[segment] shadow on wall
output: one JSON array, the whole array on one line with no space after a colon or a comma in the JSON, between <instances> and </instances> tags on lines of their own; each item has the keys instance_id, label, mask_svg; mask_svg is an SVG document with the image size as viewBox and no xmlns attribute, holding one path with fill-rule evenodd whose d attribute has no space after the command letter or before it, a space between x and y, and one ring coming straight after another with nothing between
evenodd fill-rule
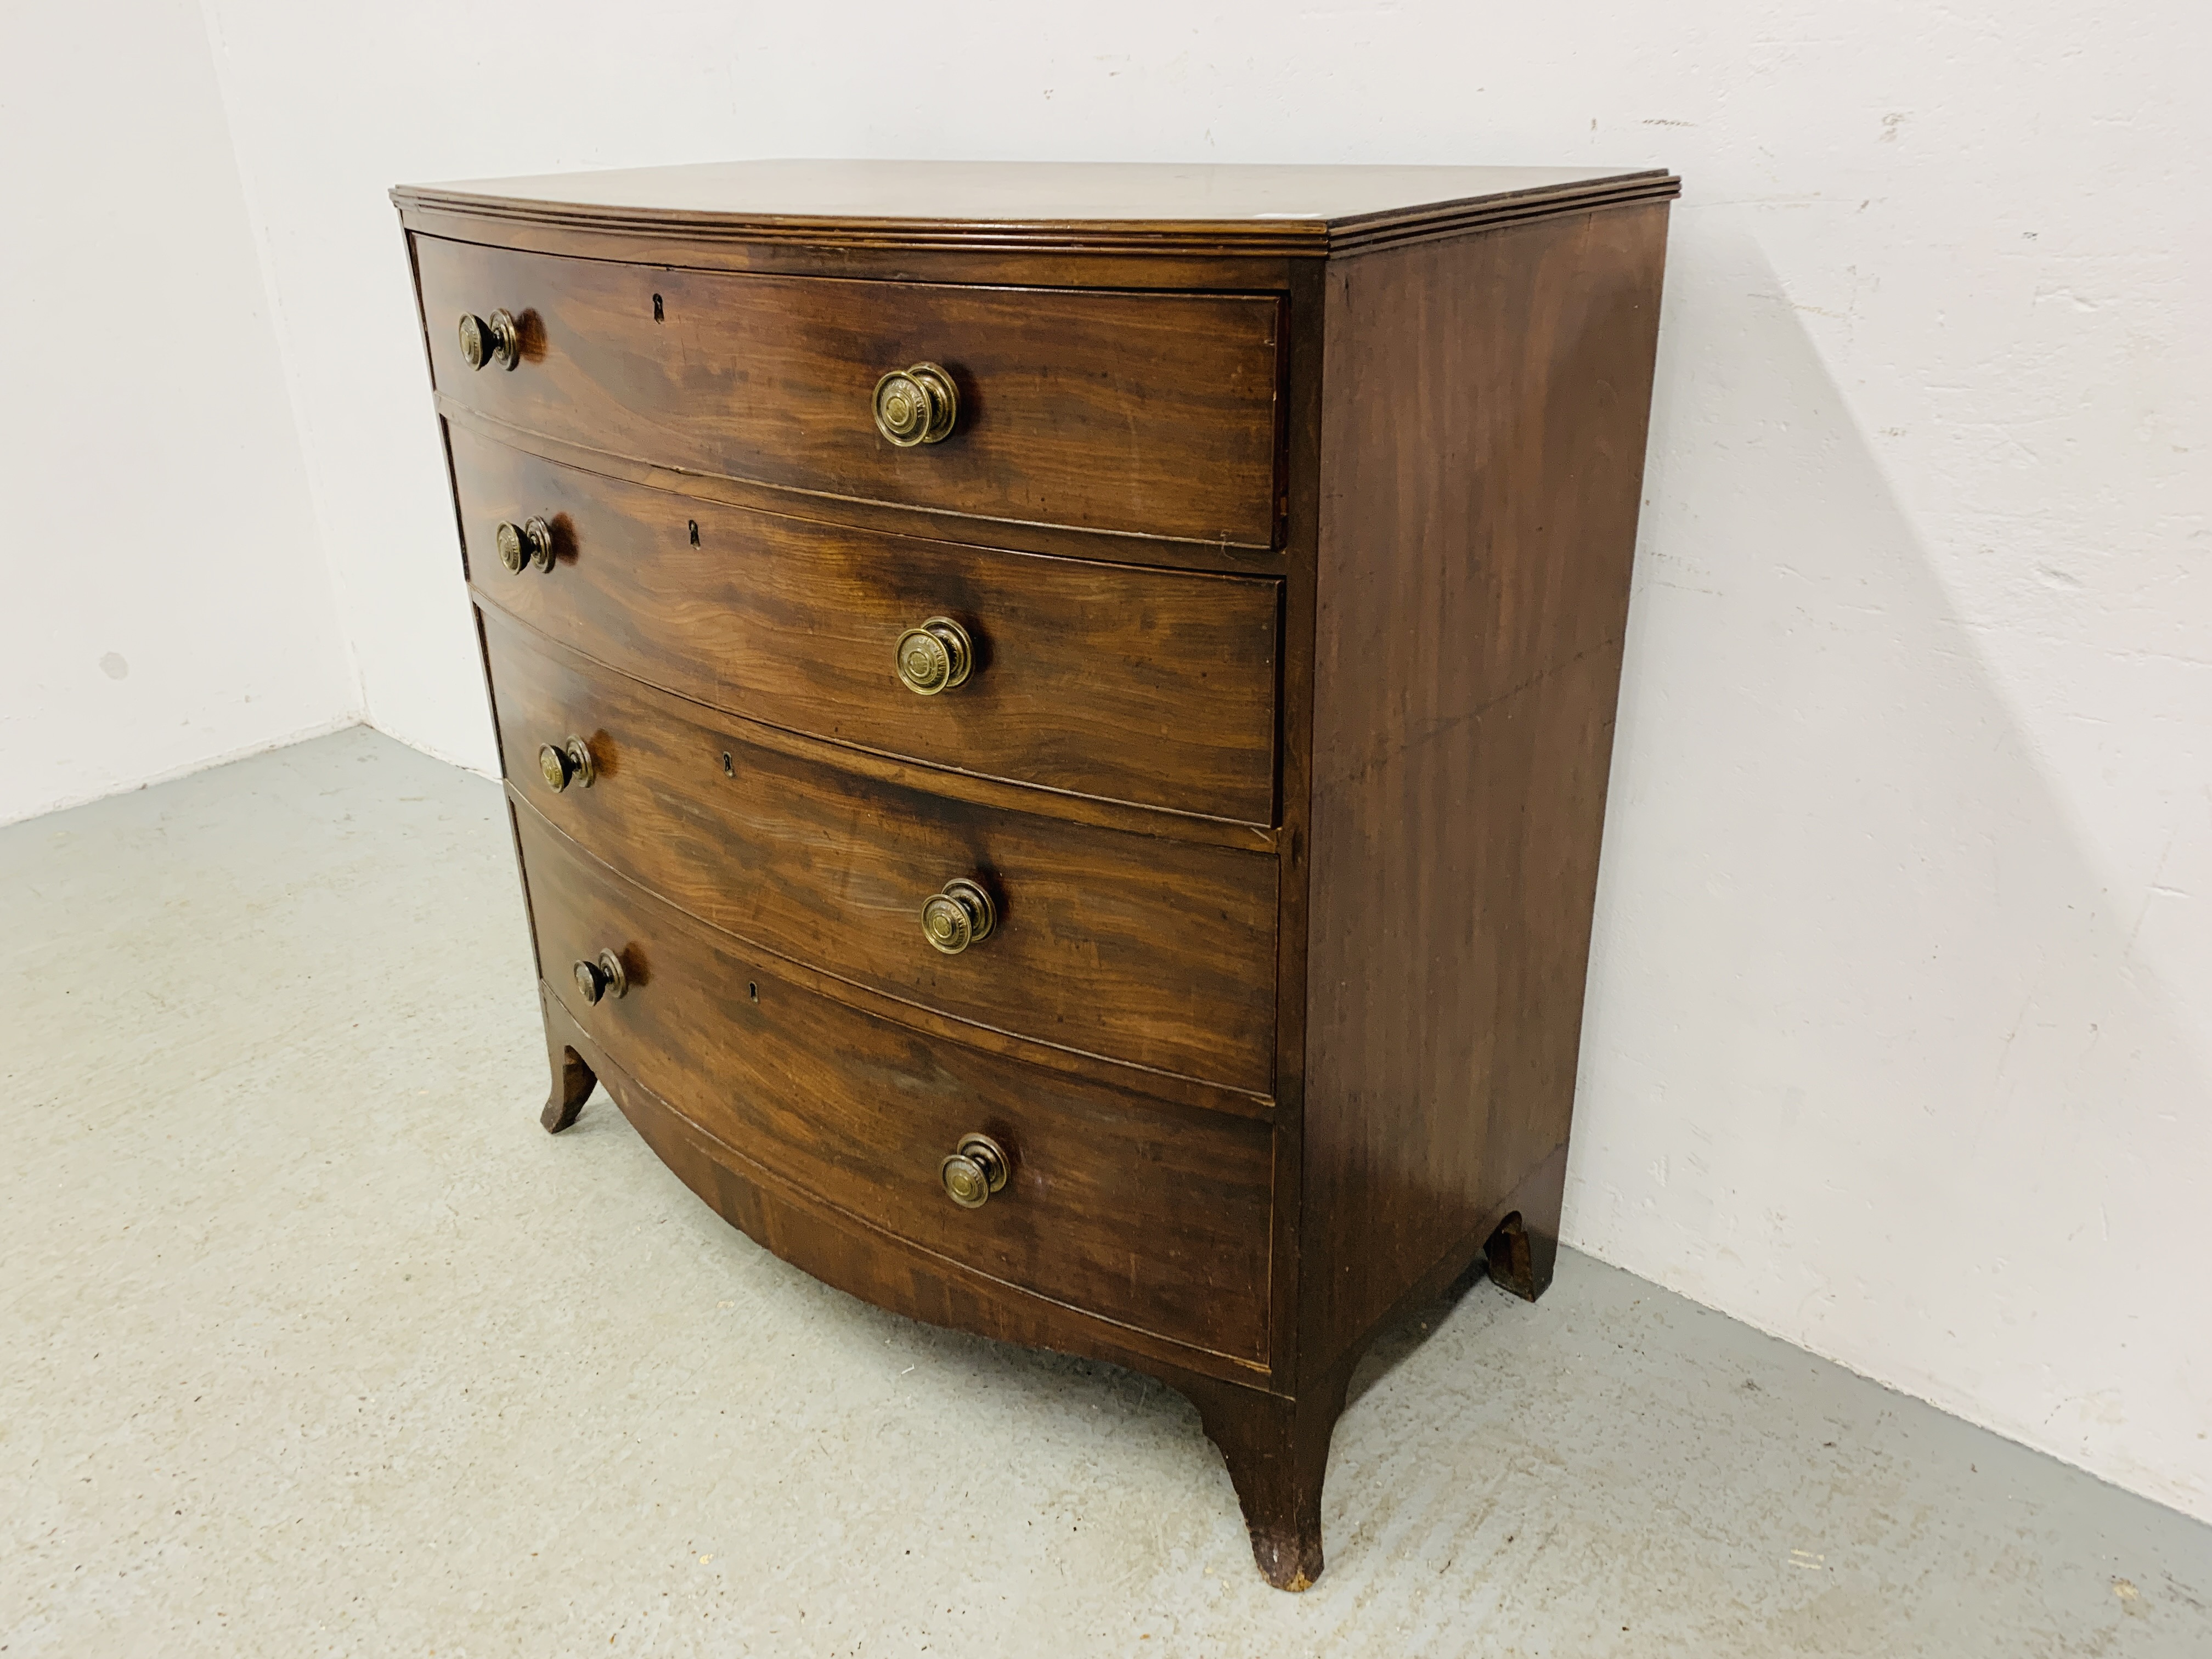
<instances>
[{"instance_id":1,"label":"shadow on wall","mask_svg":"<svg viewBox=\"0 0 2212 1659\"><path fill-rule=\"evenodd\" d=\"M2202 1516L2212 1518L2212 1320L2183 1314L2207 1254L2212 1147L2205 1066L2178 1004L2132 952L2153 893L2108 891L2028 739L1776 275L1753 240L1717 210L1678 218L1600 901L1565 1230L1571 1243L1868 1374Z\"/></svg>"}]
</instances>

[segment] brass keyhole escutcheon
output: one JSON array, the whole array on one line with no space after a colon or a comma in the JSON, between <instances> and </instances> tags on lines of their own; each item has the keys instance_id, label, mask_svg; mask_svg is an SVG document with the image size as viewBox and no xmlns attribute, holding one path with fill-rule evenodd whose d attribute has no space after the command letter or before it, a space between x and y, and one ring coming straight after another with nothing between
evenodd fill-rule
<instances>
[{"instance_id":1,"label":"brass keyhole escutcheon","mask_svg":"<svg viewBox=\"0 0 2212 1659\"><path fill-rule=\"evenodd\" d=\"M574 735L561 744L547 743L538 751L541 773L547 786L556 793L563 791L573 782L587 788L595 781L597 768L586 741Z\"/></svg>"},{"instance_id":2,"label":"brass keyhole escutcheon","mask_svg":"<svg viewBox=\"0 0 2212 1659\"><path fill-rule=\"evenodd\" d=\"M602 950L594 959L580 959L574 964L574 975L578 989L586 1004L595 1005L608 998L619 999L625 995L630 982L621 958L613 950Z\"/></svg>"},{"instance_id":3,"label":"brass keyhole escutcheon","mask_svg":"<svg viewBox=\"0 0 2212 1659\"><path fill-rule=\"evenodd\" d=\"M945 889L926 900L921 910L922 930L930 945L943 954L956 955L991 935L996 924L996 906L988 891L975 881L966 878L957 878L946 883Z\"/></svg>"},{"instance_id":4,"label":"brass keyhole escutcheon","mask_svg":"<svg viewBox=\"0 0 2212 1659\"><path fill-rule=\"evenodd\" d=\"M884 374L875 386L872 402L874 421L880 435L897 447L909 447L941 441L951 434L957 418L957 390L949 373L935 363L925 362Z\"/></svg>"},{"instance_id":5,"label":"brass keyhole escutcheon","mask_svg":"<svg viewBox=\"0 0 2212 1659\"><path fill-rule=\"evenodd\" d=\"M480 370L495 362L510 371L518 366L521 354L520 325L512 313L504 308L494 311L489 319L465 313L459 318L459 332L462 355L471 368Z\"/></svg>"},{"instance_id":6,"label":"brass keyhole escutcheon","mask_svg":"<svg viewBox=\"0 0 2212 1659\"><path fill-rule=\"evenodd\" d=\"M549 573L555 566L555 538L551 526L544 517L532 517L520 526L504 520L496 526L495 542L501 563L511 572L518 574L530 566Z\"/></svg>"},{"instance_id":7,"label":"brass keyhole escutcheon","mask_svg":"<svg viewBox=\"0 0 2212 1659\"><path fill-rule=\"evenodd\" d=\"M1003 1147L989 1135L972 1132L961 1139L955 1152L940 1161L940 1184L952 1201L966 1209L980 1208L1006 1185L1012 1162Z\"/></svg>"},{"instance_id":8,"label":"brass keyhole escutcheon","mask_svg":"<svg viewBox=\"0 0 2212 1659\"><path fill-rule=\"evenodd\" d=\"M895 661L900 682L919 696L933 696L961 684L968 679L974 665L975 653L972 638L962 624L949 617L933 617L903 632L897 641Z\"/></svg>"}]
</instances>

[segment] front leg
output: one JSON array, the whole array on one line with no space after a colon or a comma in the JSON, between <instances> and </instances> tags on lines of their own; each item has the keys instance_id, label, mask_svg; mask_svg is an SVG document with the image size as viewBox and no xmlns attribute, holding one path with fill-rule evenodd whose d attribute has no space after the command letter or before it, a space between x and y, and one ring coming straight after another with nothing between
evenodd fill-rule
<instances>
[{"instance_id":1,"label":"front leg","mask_svg":"<svg viewBox=\"0 0 2212 1659\"><path fill-rule=\"evenodd\" d=\"M1205 1431L1224 1457L1247 1523L1256 1564L1269 1584L1291 1592L1304 1591L1323 1571L1320 1506L1331 1436L1344 1401L1343 1376L1338 1376L1315 1395L1294 1399L1203 1379L1178 1380L1177 1385L1197 1405Z\"/></svg>"},{"instance_id":2,"label":"front leg","mask_svg":"<svg viewBox=\"0 0 2212 1659\"><path fill-rule=\"evenodd\" d=\"M548 1055L552 1073L552 1088L541 1117L541 1124L548 1133L559 1133L572 1126L596 1085L595 1073L574 1048L567 1046L553 1033L550 1018L547 1022Z\"/></svg>"}]
</instances>

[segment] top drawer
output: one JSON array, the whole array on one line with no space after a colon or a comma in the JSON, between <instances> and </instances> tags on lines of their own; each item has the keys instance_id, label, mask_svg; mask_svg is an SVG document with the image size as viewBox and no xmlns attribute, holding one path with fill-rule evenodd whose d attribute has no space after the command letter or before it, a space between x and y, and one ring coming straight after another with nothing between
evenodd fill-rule
<instances>
[{"instance_id":1,"label":"top drawer","mask_svg":"<svg viewBox=\"0 0 2212 1659\"><path fill-rule=\"evenodd\" d=\"M685 270L570 258L419 237L413 242L435 383L444 396L517 428L659 465L816 493L997 519L1260 548L1273 546L1277 520L1279 300L1273 296L1001 289ZM879 433L872 408L880 377L925 362L943 366L957 392L950 436L901 448ZM459 319L502 310L519 319L521 361L472 369L462 351Z\"/></svg>"}]
</instances>

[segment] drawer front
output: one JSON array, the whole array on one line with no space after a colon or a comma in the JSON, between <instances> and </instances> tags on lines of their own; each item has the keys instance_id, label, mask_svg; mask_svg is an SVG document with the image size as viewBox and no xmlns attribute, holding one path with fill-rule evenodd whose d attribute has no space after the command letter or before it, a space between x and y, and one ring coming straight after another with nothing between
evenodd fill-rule
<instances>
[{"instance_id":1,"label":"drawer front","mask_svg":"<svg viewBox=\"0 0 2212 1659\"><path fill-rule=\"evenodd\" d=\"M592 853L690 912L769 949L897 998L1004 1031L1265 1095L1272 1084L1277 863L1273 857L989 809L860 777L745 742L738 723L549 647L514 622L486 611L483 627L506 776L532 805ZM988 935L950 955L929 943L921 921L923 902L957 878L978 882L996 911ZM583 739L591 762L590 782L543 770L540 750Z\"/></svg>"},{"instance_id":2,"label":"drawer front","mask_svg":"<svg viewBox=\"0 0 2212 1659\"><path fill-rule=\"evenodd\" d=\"M434 381L442 394L511 425L641 460L799 490L1006 520L1268 549L1276 542L1279 300L1275 296L1020 289L703 272L556 257L419 237L413 241ZM958 404L950 437L901 448L878 431L873 404L879 378L924 362L950 372ZM520 363L472 368L462 353L459 320L504 309L520 321Z\"/></svg>"},{"instance_id":3,"label":"drawer front","mask_svg":"<svg viewBox=\"0 0 2212 1659\"><path fill-rule=\"evenodd\" d=\"M769 724L943 767L1079 793L1264 825L1274 816L1279 580L1170 571L994 550L842 528L705 502L562 466L449 427L449 440L471 579L484 597L546 633L654 684ZM971 640L973 661L963 684L926 696L908 690L895 671L902 635L932 618L951 617ZM507 569L497 552L497 526L542 518L552 531L552 568Z\"/></svg>"},{"instance_id":4,"label":"drawer front","mask_svg":"<svg viewBox=\"0 0 2212 1659\"><path fill-rule=\"evenodd\" d=\"M714 1136L823 1200L937 1255L1069 1305L1169 1339L1260 1362L1266 1346L1272 1131L1266 1125L1224 1115L1176 1110L921 1035L776 980L721 936L589 860L525 805L514 809L541 963L554 994L607 1054ZM957 1207L939 1183L940 1162L976 1131L995 1139L1012 1157L1008 1182L977 1210ZM629 980L623 994L586 1001L570 964L615 951Z\"/></svg>"}]
</instances>

